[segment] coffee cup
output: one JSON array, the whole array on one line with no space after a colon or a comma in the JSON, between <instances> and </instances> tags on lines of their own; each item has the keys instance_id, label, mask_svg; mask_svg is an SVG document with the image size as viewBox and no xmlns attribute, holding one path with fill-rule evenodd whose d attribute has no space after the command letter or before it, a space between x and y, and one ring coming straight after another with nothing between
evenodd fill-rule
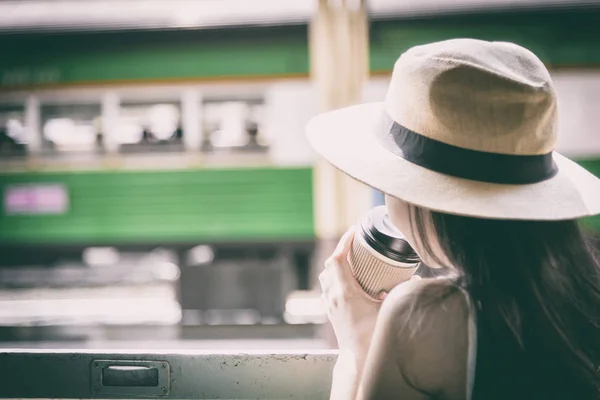
<instances>
[{"instance_id":1,"label":"coffee cup","mask_svg":"<svg viewBox=\"0 0 600 400\"><path fill-rule=\"evenodd\" d=\"M349 261L354 277L365 292L373 298L377 298L383 292L389 292L397 285L410 279L418 268L420 263L420 259L403 234L391 223L385 206L380 206L373 209L360 220L357 227L349 256Z\"/></svg>"}]
</instances>

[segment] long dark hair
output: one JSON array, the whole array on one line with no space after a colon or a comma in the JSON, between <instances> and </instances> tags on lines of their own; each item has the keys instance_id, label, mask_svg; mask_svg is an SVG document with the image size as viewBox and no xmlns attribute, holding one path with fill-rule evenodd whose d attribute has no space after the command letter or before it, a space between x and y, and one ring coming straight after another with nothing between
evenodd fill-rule
<instances>
[{"instance_id":1,"label":"long dark hair","mask_svg":"<svg viewBox=\"0 0 600 400\"><path fill-rule=\"evenodd\" d=\"M411 216L419 238L426 251L435 257L426 229L433 227L441 249L459 275L460 283L466 290L474 304L478 329L478 349L475 379L474 399L600 399L598 388L600 384L598 369L600 358L600 268L595 259L592 248L580 229L576 220L544 221L492 220L449 215L412 207Z\"/></svg>"}]
</instances>

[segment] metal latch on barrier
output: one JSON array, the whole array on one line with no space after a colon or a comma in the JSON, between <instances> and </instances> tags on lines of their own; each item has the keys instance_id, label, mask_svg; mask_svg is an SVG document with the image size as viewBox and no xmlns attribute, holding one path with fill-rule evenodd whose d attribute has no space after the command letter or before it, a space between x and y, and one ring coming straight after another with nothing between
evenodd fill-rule
<instances>
[{"instance_id":1,"label":"metal latch on barrier","mask_svg":"<svg viewBox=\"0 0 600 400\"><path fill-rule=\"evenodd\" d=\"M168 362L164 361L113 360L93 360L91 367L91 376L92 392L96 395L123 396L133 396L137 397L150 396L154 397L161 396L168 396L170 389L170 366Z\"/></svg>"}]
</instances>

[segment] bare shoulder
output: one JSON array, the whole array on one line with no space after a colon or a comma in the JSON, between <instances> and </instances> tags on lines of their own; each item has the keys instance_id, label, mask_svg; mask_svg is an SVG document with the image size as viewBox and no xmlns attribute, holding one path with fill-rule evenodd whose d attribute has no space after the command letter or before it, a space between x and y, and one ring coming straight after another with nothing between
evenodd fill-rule
<instances>
[{"instance_id":1,"label":"bare shoulder","mask_svg":"<svg viewBox=\"0 0 600 400\"><path fill-rule=\"evenodd\" d=\"M469 307L464 293L449 279L436 278L430 279L412 280L402 284L392 290L382 305L380 317L388 322L385 324L396 332L394 346L397 364L404 377L412 385L425 392L440 395L446 398L460 398L465 395L468 340Z\"/></svg>"},{"instance_id":2,"label":"bare shoulder","mask_svg":"<svg viewBox=\"0 0 600 400\"><path fill-rule=\"evenodd\" d=\"M461 290L452 280L443 278L430 278L428 279L421 279L411 280L401 284L392 290L383 303L381 310L382 314L395 318L423 316L426 313L437 317L429 322L442 321L447 317L454 319L461 315L468 317L469 311L465 296ZM407 324L401 324L403 327ZM411 321L415 322L412 317Z\"/></svg>"}]
</instances>

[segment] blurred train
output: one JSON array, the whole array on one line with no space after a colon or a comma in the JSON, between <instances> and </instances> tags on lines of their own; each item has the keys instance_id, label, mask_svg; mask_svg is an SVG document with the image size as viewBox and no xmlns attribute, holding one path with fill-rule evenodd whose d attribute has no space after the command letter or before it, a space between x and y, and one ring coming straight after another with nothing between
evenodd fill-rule
<instances>
[{"instance_id":1,"label":"blurred train","mask_svg":"<svg viewBox=\"0 0 600 400\"><path fill-rule=\"evenodd\" d=\"M285 300L292 291L310 289L311 263L316 242L312 171L315 157L304 140L303 129L307 120L318 111L318 99L309 78L308 26L288 25L201 30L176 30L0 34L0 187L3 202L0 223L0 282L3 291L62 286L54 279L68 269L120 271L147 276L139 268L149 254L170 254L161 262L177 266L177 273L155 269L151 284L170 288L151 292L166 304L164 319L151 324L212 325L285 325ZM574 157L593 172L600 173L600 137L595 130L600 121L600 8L450 14L374 20L370 28L370 64L372 76L364 91L364 101L382 100L393 63L400 52L416 44L460 36L517 42L535 51L552 70L562 107L559 149ZM98 287L96 274L90 272L77 283L88 288ZM0 318L0 336L17 337L10 323ZM53 325L42 317L32 315L26 326ZM600 221L593 219L586 222L590 231L600 231ZM30 274L26 284L16 271L47 271ZM175 298L178 306L169 308Z\"/></svg>"}]
</instances>

